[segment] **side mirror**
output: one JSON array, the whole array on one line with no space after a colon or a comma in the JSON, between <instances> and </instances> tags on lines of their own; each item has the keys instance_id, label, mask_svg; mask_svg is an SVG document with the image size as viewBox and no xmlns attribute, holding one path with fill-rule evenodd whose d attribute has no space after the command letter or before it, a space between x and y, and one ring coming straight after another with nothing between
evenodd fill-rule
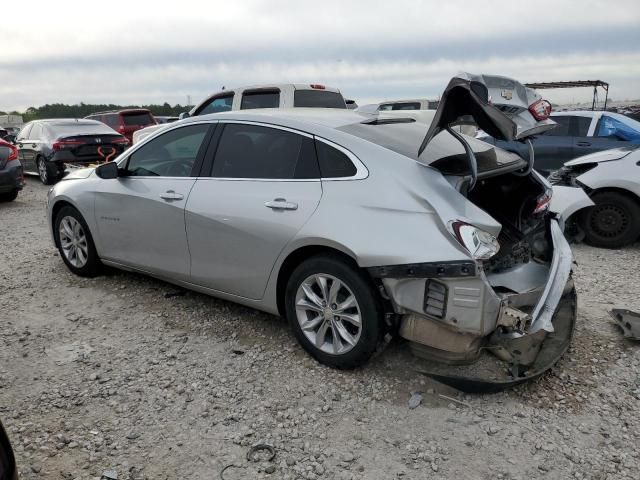
<instances>
[{"instance_id":1,"label":"side mirror","mask_svg":"<svg viewBox=\"0 0 640 480\"><path fill-rule=\"evenodd\" d=\"M183 112L179 114L179 119L181 120L187 118L191 117L190 116L189 112Z\"/></svg>"},{"instance_id":2,"label":"side mirror","mask_svg":"<svg viewBox=\"0 0 640 480\"><path fill-rule=\"evenodd\" d=\"M118 171L118 167L117 163L113 162L109 162L96 167L96 175L100 178L105 179L114 179L119 176Z\"/></svg>"}]
</instances>

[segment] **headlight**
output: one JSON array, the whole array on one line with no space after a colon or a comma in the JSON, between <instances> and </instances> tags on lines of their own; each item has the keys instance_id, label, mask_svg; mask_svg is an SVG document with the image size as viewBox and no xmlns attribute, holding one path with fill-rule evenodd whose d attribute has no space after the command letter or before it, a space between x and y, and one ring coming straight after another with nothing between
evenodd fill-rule
<instances>
[{"instance_id":1,"label":"headlight","mask_svg":"<svg viewBox=\"0 0 640 480\"><path fill-rule=\"evenodd\" d=\"M475 260L486 260L498 253L500 246L497 240L494 236L467 223L460 221L451 222L451 229L453 234L460 244L467 249Z\"/></svg>"}]
</instances>

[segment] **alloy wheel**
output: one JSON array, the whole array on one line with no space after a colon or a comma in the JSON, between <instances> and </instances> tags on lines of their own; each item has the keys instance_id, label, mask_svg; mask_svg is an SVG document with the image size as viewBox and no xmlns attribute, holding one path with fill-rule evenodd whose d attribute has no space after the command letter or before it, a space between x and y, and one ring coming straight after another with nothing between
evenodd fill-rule
<instances>
[{"instance_id":1,"label":"alloy wheel","mask_svg":"<svg viewBox=\"0 0 640 480\"><path fill-rule=\"evenodd\" d=\"M43 158L39 158L38 161L38 171L41 181L46 184L48 180L48 174L47 167Z\"/></svg>"},{"instance_id":2,"label":"alloy wheel","mask_svg":"<svg viewBox=\"0 0 640 480\"><path fill-rule=\"evenodd\" d=\"M356 297L348 286L342 281L331 275L320 273L307 277L298 287L295 300L295 304L297 320L302 331L309 341L318 349L328 354L339 355L346 353L353 349L358 342L362 331L362 321L361 312Z\"/></svg>"},{"instance_id":3,"label":"alloy wheel","mask_svg":"<svg viewBox=\"0 0 640 480\"><path fill-rule=\"evenodd\" d=\"M78 220L71 216L64 216L59 224L59 236L61 249L65 257L71 265L77 268L81 268L87 263L88 257L88 243L86 235L82 226Z\"/></svg>"}]
</instances>

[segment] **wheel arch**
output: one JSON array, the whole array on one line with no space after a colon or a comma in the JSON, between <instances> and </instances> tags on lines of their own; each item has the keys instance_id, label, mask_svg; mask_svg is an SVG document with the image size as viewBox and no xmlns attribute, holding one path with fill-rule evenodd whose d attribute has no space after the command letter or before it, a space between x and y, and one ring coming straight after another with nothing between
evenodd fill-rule
<instances>
[{"instance_id":1,"label":"wheel arch","mask_svg":"<svg viewBox=\"0 0 640 480\"><path fill-rule=\"evenodd\" d=\"M591 198L595 195L602 193L616 193L630 198L636 202L640 207L640 197L635 192L619 187L610 187L600 187L589 191L589 197Z\"/></svg>"},{"instance_id":2,"label":"wheel arch","mask_svg":"<svg viewBox=\"0 0 640 480\"><path fill-rule=\"evenodd\" d=\"M282 316L285 316L285 307L284 300L287 281L297 266L298 266L305 260L314 256L325 254L340 258L355 268L360 268L356 260L351 252L347 253L343 250L332 246L317 244L312 244L299 247L289 253L282 262L278 271L276 283L276 300L278 313Z\"/></svg>"}]
</instances>

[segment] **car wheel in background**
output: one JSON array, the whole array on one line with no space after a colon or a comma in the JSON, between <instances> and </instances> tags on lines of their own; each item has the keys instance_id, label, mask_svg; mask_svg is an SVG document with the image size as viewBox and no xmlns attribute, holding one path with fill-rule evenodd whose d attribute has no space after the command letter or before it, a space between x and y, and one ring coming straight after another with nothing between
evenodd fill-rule
<instances>
[{"instance_id":1,"label":"car wheel in background","mask_svg":"<svg viewBox=\"0 0 640 480\"><path fill-rule=\"evenodd\" d=\"M14 190L10 192L0 194L0 202L9 202L13 201L17 198L19 190L17 189Z\"/></svg>"},{"instance_id":2,"label":"car wheel in background","mask_svg":"<svg viewBox=\"0 0 640 480\"><path fill-rule=\"evenodd\" d=\"M74 208L70 206L65 206L58 213L54 222L54 233L55 241L64 262L71 271L79 276L92 277L100 273L102 265L97 254L91 234L88 227L81 214Z\"/></svg>"},{"instance_id":3,"label":"car wheel in background","mask_svg":"<svg viewBox=\"0 0 640 480\"><path fill-rule=\"evenodd\" d=\"M640 205L631 197L622 193L614 192L599 192L592 196L595 206L586 209L581 218L581 226L585 233L585 241L591 245L604 248L619 248L634 242L640 235Z\"/></svg>"},{"instance_id":4,"label":"car wheel in background","mask_svg":"<svg viewBox=\"0 0 640 480\"><path fill-rule=\"evenodd\" d=\"M57 165L50 162L45 161L44 157L37 157L37 164L38 174L42 183L46 185L50 185L54 183L58 180L59 176L58 169Z\"/></svg>"},{"instance_id":5,"label":"car wheel in background","mask_svg":"<svg viewBox=\"0 0 640 480\"><path fill-rule=\"evenodd\" d=\"M367 362L383 337L383 311L379 297L369 279L360 271L337 256L322 255L310 258L299 265L293 272L288 281L285 293L286 315L295 335L305 350L320 362L336 368L354 368Z\"/></svg>"}]
</instances>

